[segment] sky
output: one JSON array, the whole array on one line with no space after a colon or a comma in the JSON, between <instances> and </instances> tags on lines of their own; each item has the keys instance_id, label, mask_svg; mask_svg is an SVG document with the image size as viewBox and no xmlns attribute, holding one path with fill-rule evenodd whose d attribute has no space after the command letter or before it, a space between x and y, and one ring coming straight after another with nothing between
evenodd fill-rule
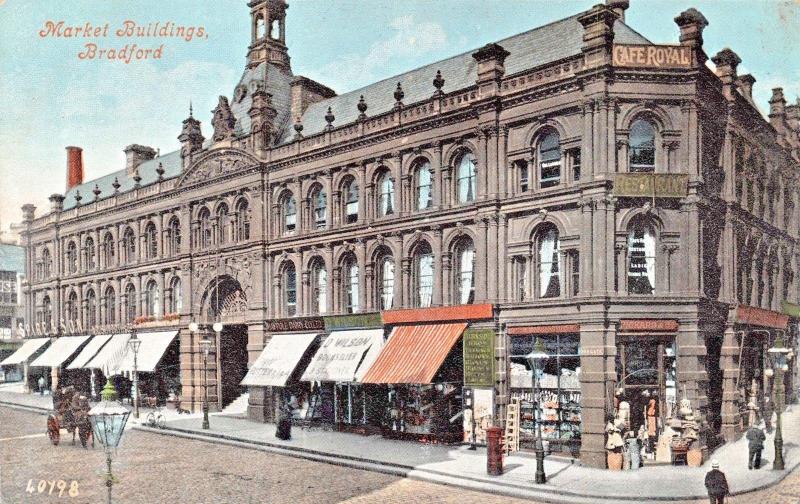
<instances>
[{"instance_id":1,"label":"sky","mask_svg":"<svg viewBox=\"0 0 800 504\"><path fill-rule=\"evenodd\" d=\"M85 181L124 168L124 146L135 143L151 146L165 153L177 150L181 121L187 117L190 99L207 138L211 134L210 117L219 95L230 96L243 71L250 34L247 0L69 0L0 0L0 232L21 221L21 205L33 202L39 216L49 210L48 196L65 191L66 146L77 145L84 149ZM342 93L588 9L599 0L289 0L286 38L294 74L308 76ZM783 87L787 100L794 103L800 91L800 0L631 0L625 22L655 43L677 43L679 32L672 18L691 6L699 9L710 22L704 34L706 53L710 56L728 46L743 59L738 71L755 75L754 96L762 111L767 111L772 87ZM128 19L143 27L156 22L203 28L203 37L125 39L113 34ZM160 59L126 62L80 58L87 42L109 49L135 43L151 50L165 44ZM88 38L41 36L48 20L66 26L109 26L109 37Z\"/></svg>"}]
</instances>

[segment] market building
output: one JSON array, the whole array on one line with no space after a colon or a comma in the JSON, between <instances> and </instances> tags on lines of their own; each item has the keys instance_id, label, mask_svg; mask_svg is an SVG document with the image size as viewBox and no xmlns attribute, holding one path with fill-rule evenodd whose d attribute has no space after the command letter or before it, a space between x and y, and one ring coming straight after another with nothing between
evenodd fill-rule
<instances>
[{"instance_id":1,"label":"market building","mask_svg":"<svg viewBox=\"0 0 800 504\"><path fill-rule=\"evenodd\" d=\"M272 420L280 403L296 400L304 418L417 439L451 441L465 435L463 403L468 396L477 425L505 425L508 406L519 404L521 448L530 447L538 417L550 452L568 453L595 467L606 466L606 421L626 404L627 427L658 440L670 419L691 410L703 449L737 437L748 422L748 402L762 403L772 385L765 372L767 349L780 333L796 349L800 259L798 201L800 105L788 105L780 89L774 89L766 119L751 98L754 76L737 74L738 56L728 48L709 59L703 48L704 15L692 8L676 16L676 42L655 44L624 23L628 0L612 0L572 16L341 95L321 83L292 73L285 35L287 4L282 0L250 0L252 33L243 76L230 97L221 96L205 134L191 110L180 131L181 150L163 155L136 143L125 148L127 163L98 180L84 181L80 147L67 147L67 191L52 196L50 211L36 217L33 206L23 208L29 279L23 291L34 335L172 333L179 366L180 402L187 409L199 409L203 395L202 338L215 340L206 365L212 406L222 409L249 387L249 416L256 421ZM526 357L535 348L545 353L534 381ZM199 332L188 331L189 321L201 323Z\"/></svg>"}]
</instances>

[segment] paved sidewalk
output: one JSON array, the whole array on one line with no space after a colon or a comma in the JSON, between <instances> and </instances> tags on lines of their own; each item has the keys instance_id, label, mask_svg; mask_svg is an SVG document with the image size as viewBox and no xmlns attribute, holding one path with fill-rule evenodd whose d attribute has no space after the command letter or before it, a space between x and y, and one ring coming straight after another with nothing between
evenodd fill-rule
<instances>
[{"instance_id":1,"label":"paved sidewalk","mask_svg":"<svg viewBox=\"0 0 800 504\"><path fill-rule=\"evenodd\" d=\"M211 420L211 430L202 431L199 419L182 419L169 421L166 429L152 431L251 446L339 464L401 474L412 478L521 497L536 498L554 502L629 502L705 499L704 475L710 468L710 462L700 469L683 466L654 465L635 471L610 471L584 467L578 462L549 456L545 462L545 469L549 479L546 485L534 485L535 459L528 454L516 454L505 458L505 473L497 478L486 475L486 450L469 451L464 447L442 446L384 439L380 436L364 436L320 430L305 430L294 426L290 442L275 438L275 425L251 422L243 418L215 416ZM768 434L762 469L747 470L747 444L745 439L721 447L713 455L727 476L732 494L746 493L776 484L800 464L800 406L794 405L783 416L786 471L771 471L774 434Z\"/></svg>"}]
</instances>

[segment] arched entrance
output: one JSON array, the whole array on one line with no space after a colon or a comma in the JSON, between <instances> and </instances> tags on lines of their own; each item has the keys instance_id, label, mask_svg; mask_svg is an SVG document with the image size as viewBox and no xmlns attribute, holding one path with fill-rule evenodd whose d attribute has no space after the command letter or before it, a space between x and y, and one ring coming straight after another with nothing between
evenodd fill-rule
<instances>
[{"instance_id":1,"label":"arched entrance","mask_svg":"<svg viewBox=\"0 0 800 504\"><path fill-rule=\"evenodd\" d=\"M248 335L245 320L247 309L247 298L239 282L226 274L211 280L202 299L201 312L204 318L210 323L219 319L223 324L223 331L217 337L215 348L219 349L216 355L216 380L220 385L217 397L217 406L220 410L246 391L246 387L241 387L240 383L247 373L248 355L247 349Z\"/></svg>"}]
</instances>

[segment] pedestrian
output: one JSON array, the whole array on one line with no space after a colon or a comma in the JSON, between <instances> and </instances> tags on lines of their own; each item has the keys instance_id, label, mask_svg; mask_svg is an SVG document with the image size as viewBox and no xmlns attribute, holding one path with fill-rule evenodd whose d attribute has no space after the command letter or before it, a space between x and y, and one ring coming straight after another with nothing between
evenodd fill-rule
<instances>
[{"instance_id":1,"label":"pedestrian","mask_svg":"<svg viewBox=\"0 0 800 504\"><path fill-rule=\"evenodd\" d=\"M706 474L705 480L705 484L709 496L710 504L724 504L724 499L729 491L727 480L724 473L719 470L719 462L715 460L712 460L711 465L712 469Z\"/></svg>"},{"instance_id":2,"label":"pedestrian","mask_svg":"<svg viewBox=\"0 0 800 504\"><path fill-rule=\"evenodd\" d=\"M291 411L288 398L283 393L280 397L280 402L277 411L277 423L276 438L283 440L291 440Z\"/></svg>"},{"instance_id":3,"label":"pedestrian","mask_svg":"<svg viewBox=\"0 0 800 504\"><path fill-rule=\"evenodd\" d=\"M43 376L40 376L37 382L40 394L41 395L45 394L44 393L45 380Z\"/></svg>"},{"instance_id":4,"label":"pedestrian","mask_svg":"<svg viewBox=\"0 0 800 504\"><path fill-rule=\"evenodd\" d=\"M766 438L764 432L759 428L755 426L750 426L745 434L748 441L748 446L749 450L748 457L748 469L759 469L761 464L761 456L763 448L763 444Z\"/></svg>"}]
</instances>

